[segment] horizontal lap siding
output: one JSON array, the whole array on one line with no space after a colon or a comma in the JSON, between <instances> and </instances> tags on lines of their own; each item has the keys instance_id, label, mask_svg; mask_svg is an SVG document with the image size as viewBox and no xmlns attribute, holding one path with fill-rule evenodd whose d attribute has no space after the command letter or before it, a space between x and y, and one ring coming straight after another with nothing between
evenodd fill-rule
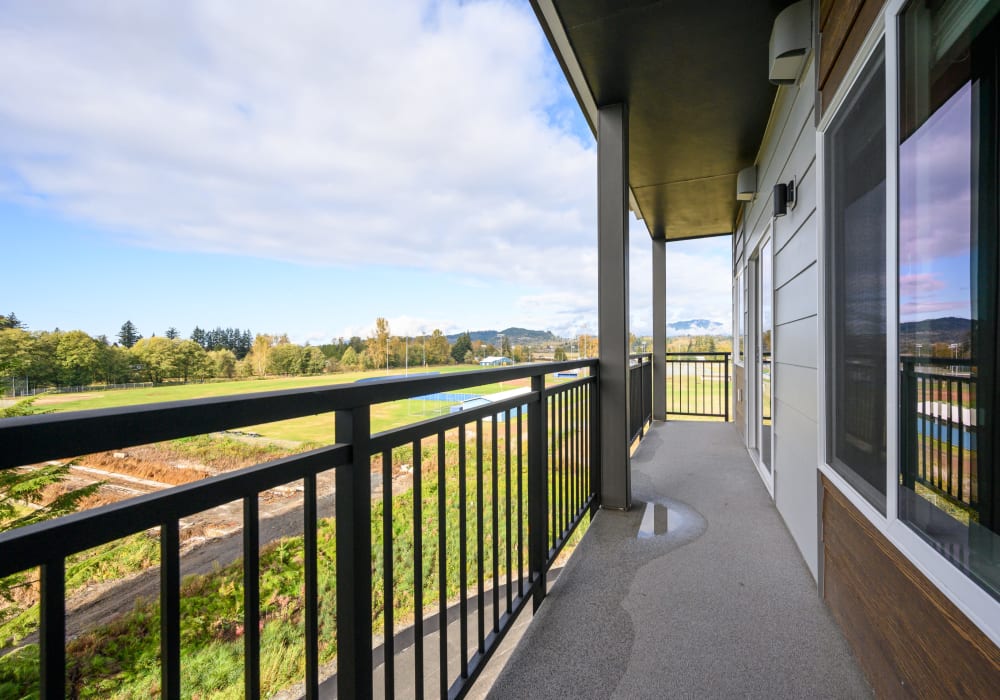
<instances>
[{"instance_id":1,"label":"horizontal lap siding","mask_svg":"<svg viewBox=\"0 0 1000 700\"><path fill-rule=\"evenodd\" d=\"M816 321L818 291L816 231L816 165L814 116L815 94L814 71L808 67L800 86L781 89L769 133L758 160L758 195L745 210L745 241L754 247L773 219L772 189L776 183L796 182L796 203L785 216L773 220L774 280L774 442L775 502L814 577L818 571L816 473L817 436L816 413L817 362Z\"/></svg>"}]
</instances>

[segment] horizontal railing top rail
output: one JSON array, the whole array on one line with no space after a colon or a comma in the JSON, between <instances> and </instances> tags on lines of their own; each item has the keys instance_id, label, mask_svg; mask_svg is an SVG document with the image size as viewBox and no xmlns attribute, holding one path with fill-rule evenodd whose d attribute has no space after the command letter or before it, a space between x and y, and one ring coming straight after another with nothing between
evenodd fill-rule
<instances>
[{"instance_id":1,"label":"horizontal railing top rail","mask_svg":"<svg viewBox=\"0 0 1000 700\"><path fill-rule=\"evenodd\" d=\"M954 358L906 355L900 355L900 362L906 365L914 365L955 366L970 367L974 364L972 359L968 358Z\"/></svg>"},{"instance_id":2,"label":"horizontal railing top rail","mask_svg":"<svg viewBox=\"0 0 1000 700\"><path fill-rule=\"evenodd\" d=\"M429 394L508 381L583 367L596 368L596 358L561 362L539 363L414 378L396 377L370 382L262 392L111 408L0 419L0 469L213 432L417 397Z\"/></svg>"},{"instance_id":3,"label":"horizontal railing top rail","mask_svg":"<svg viewBox=\"0 0 1000 700\"><path fill-rule=\"evenodd\" d=\"M732 355L731 351L713 351L691 352L693 351L675 352L669 351L665 353L667 357L679 356L680 357L719 356L725 356L727 357Z\"/></svg>"}]
</instances>

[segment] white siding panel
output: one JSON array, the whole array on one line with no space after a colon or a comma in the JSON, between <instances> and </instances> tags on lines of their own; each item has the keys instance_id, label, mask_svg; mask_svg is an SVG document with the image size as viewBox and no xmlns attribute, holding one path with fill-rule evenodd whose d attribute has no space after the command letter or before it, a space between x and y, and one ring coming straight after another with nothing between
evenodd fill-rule
<instances>
[{"instance_id":1,"label":"white siding panel","mask_svg":"<svg viewBox=\"0 0 1000 700\"><path fill-rule=\"evenodd\" d=\"M787 405L815 422L817 414L817 371L812 368L806 368L788 364L777 364L774 368L774 381L775 391L780 393L780 398L778 394L774 395ZM775 421L776 430L779 424Z\"/></svg>"},{"instance_id":2,"label":"white siding panel","mask_svg":"<svg viewBox=\"0 0 1000 700\"><path fill-rule=\"evenodd\" d=\"M775 287L779 288L817 261L815 210L814 210L787 244L779 250L775 257ZM781 229L776 226L776 235Z\"/></svg>"},{"instance_id":3,"label":"white siding panel","mask_svg":"<svg viewBox=\"0 0 1000 700\"><path fill-rule=\"evenodd\" d=\"M775 292L775 322L779 325L817 314L817 267L814 263Z\"/></svg>"},{"instance_id":4,"label":"white siding panel","mask_svg":"<svg viewBox=\"0 0 1000 700\"><path fill-rule=\"evenodd\" d=\"M775 406L775 449L774 453L775 469L775 504L794 539L813 578L818 580L817 493L816 489L817 471L816 459L817 451L817 423L778 400Z\"/></svg>"},{"instance_id":5,"label":"white siding panel","mask_svg":"<svg viewBox=\"0 0 1000 700\"><path fill-rule=\"evenodd\" d=\"M776 362L783 364L788 364L815 369L817 368L817 317L813 316L784 324L776 327L774 349Z\"/></svg>"}]
</instances>

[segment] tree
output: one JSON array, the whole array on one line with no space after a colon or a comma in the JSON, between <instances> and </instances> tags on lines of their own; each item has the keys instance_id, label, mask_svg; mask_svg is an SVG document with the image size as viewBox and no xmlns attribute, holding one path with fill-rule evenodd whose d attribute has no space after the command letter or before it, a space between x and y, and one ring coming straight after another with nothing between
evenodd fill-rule
<instances>
[{"instance_id":1,"label":"tree","mask_svg":"<svg viewBox=\"0 0 1000 700\"><path fill-rule=\"evenodd\" d=\"M467 332L460 334L451 349L451 355L456 363L461 363L466 361L466 356L472 352L472 343L469 333Z\"/></svg>"},{"instance_id":2,"label":"tree","mask_svg":"<svg viewBox=\"0 0 1000 700\"><path fill-rule=\"evenodd\" d=\"M176 376L176 347L174 342L161 337L153 337L146 339L140 339L130 350L134 358L141 367L141 371L147 380L155 384L160 383L166 378Z\"/></svg>"},{"instance_id":3,"label":"tree","mask_svg":"<svg viewBox=\"0 0 1000 700\"><path fill-rule=\"evenodd\" d=\"M300 371L303 374L319 374L323 372L326 365L326 358L320 349L316 347L304 347L302 353Z\"/></svg>"},{"instance_id":4,"label":"tree","mask_svg":"<svg viewBox=\"0 0 1000 700\"><path fill-rule=\"evenodd\" d=\"M562 346L560 346L555 349L554 354L554 361L567 361L567 354L565 348Z\"/></svg>"},{"instance_id":5,"label":"tree","mask_svg":"<svg viewBox=\"0 0 1000 700\"><path fill-rule=\"evenodd\" d=\"M81 330L76 330L61 334L56 345L56 363L58 367L59 382L64 385L73 386L79 386L93 383L100 373L102 356L100 343Z\"/></svg>"},{"instance_id":6,"label":"tree","mask_svg":"<svg viewBox=\"0 0 1000 700\"><path fill-rule=\"evenodd\" d=\"M172 340L174 358L173 362L176 373L185 383L193 376L204 376L208 368L208 361L207 354L203 347L191 340Z\"/></svg>"},{"instance_id":7,"label":"tree","mask_svg":"<svg viewBox=\"0 0 1000 700\"><path fill-rule=\"evenodd\" d=\"M374 367L384 367L388 370L389 362L389 350L390 330L388 322L384 317L378 317L375 322L375 328L367 343L367 351L370 358L373 363Z\"/></svg>"},{"instance_id":8,"label":"tree","mask_svg":"<svg viewBox=\"0 0 1000 700\"><path fill-rule=\"evenodd\" d=\"M288 375L293 375L301 372L303 348L297 345L286 343L280 343L271 348L268 356L267 369L267 374Z\"/></svg>"},{"instance_id":9,"label":"tree","mask_svg":"<svg viewBox=\"0 0 1000 700\"><path fill-rule=\"evenodd\" d=\"M246 357L253 370L253 374L257 376L264 376L267 372L269 356L273 344L273 340L272 336L264 334L258 334L255 338L252 346Z\"/></svg>"},{"instance_id":10,"label":"tree","mask_svg":"<svg viewBox=\"0 0 1000 700\"><path fill-rule=\"evenodd\" d=\"M120 344L126 348L131 349L142 337L138 332L133 323L128 319L121 327L118 336Z\"/></svg>"},{"instance_id":11,"label":"tree","mask_svg":"<svg viewBox=\"0 0 1000 700\"><path fill-rule=\"evenodd\" d=\"M179 335L178 331L175 327L171 326L166 330L165 335L166 339L173 340L178 339Z\"/></svg>"},{"instance_id":12,"label":"tree","mask_svg":"<svg viewBox=\"0 0 1000 700\"><path fill-rule=\"evenodd\" d=\"M226 349L221 349L207 352L207 363L212 376L223 378L231 378L235 376L237 359L233 351Z\"/></svg>"},{"instance_id":13,"label":"tree","mask_svg":"<svg viewBox=\"0 0 1000 700\"><path fill-rule=\"evenodd\" d=\"M197 343L207 350L210 349L207 344L205 331L201 327L196 326L192 332L190 338L193 341Z\"/></svg>"},{"instance_id":14,"label":"tree","mask_svg":"<svg viewBox=\"0 0 1000 700\"><path fill-rule=\"evenodd\" d=\"M444 364L448 363L450 356L450 348L447 339L440 329L435 329L430 337L426 341L426 360L428 364L435 365Z\"/></svg>"},{"instance_id":15,"label":"tree","mask_svg":"<svg viewBox=\"0 0 1000 700\"><path fill-rule=\"evenodd\" d=\"M0 315L0 330L7 329L25 329L24 324L19 320L14 312L12 312L5 316Z\"/></svg>"},{"instance_id":16,"label":"tree","mask_svg":"<svg viewBox=\"0 0 1000 700\"><path fill-rule=\"evenodd\" d=\"M340 364L347 369L355 369L359 364L359 358L353 347L349 345L346 349L341 357Z\"/></svg>"}]
</instances>

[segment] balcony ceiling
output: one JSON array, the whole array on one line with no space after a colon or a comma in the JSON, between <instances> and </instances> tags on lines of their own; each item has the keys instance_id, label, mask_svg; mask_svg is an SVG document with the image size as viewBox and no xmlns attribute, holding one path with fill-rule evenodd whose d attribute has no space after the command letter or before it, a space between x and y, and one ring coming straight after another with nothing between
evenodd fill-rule
<instances>
[{"instance_id":1,"label":"balcony ceiling","mask_svg":"<svg viewBox=\"0 0 1000 700\"><path fill-rule=\"evenodd\" d=\"M531 0L535 10L595 135L597 106L626 102L630 113L629 180L634 202L652 237L674 240L731 233L737 213L736 172L754 162L777 89L768 82L768 45L773 19L789 0Z\"/></svg>"}]
</instances>

